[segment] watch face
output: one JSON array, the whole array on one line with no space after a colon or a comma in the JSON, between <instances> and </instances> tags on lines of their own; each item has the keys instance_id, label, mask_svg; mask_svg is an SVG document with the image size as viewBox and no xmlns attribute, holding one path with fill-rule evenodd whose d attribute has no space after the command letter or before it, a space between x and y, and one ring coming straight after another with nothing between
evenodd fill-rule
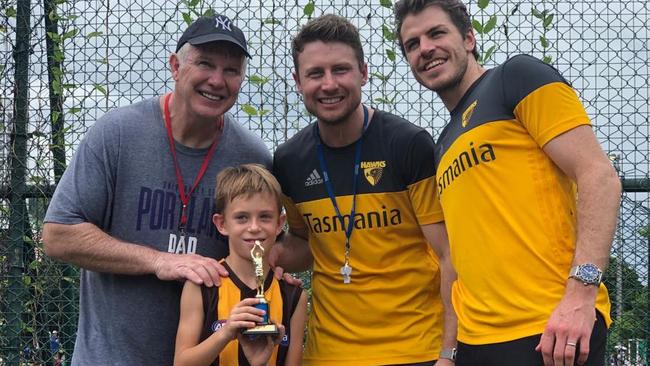
<instances>
[{"instance_id":1,"label":"watch face","mask_svg":"<svg viewBox=\"0 0 650 366\"><path fill-rule=\"evenodd\" d=\"M585 281L589 282L593 282L597 281L599 273L598 269L595 265L591 264L586 264L580 267L579 276L582 277Z\"/></svg>"}]
</instances>

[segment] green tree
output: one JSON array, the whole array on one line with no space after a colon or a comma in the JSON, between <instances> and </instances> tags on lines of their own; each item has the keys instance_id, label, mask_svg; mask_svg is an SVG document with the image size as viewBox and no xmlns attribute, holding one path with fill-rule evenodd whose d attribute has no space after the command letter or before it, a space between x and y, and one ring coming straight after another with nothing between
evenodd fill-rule
<instances>
[{"instance_id":1,"label":"green tree","mask_svg":"<svg viewBox=\"0 0 650 366\"><path fill-rule=\"evenodd\" d=\"M612 305L611 313L613 317L614 323L610 329L608 345L609 353L613 352L613 347L619 344L623 344L630 339L644 339L648 336L645 333L645 327L648 309L648 300L647 287L640 282L638 273L628 264L625 261L611 256L609 266L604 276L603 281L610 292L610 298ZM622 300L617 298L617 292L618 287L617 274L621 265L621 278ZM616 318L620 307L621 313L620 318Z\"/></svg>"},{"instance_id":2,"label":"green tree","mask_svg":"<svg viewBox=\"0 0 650 366\"><path fill-rule=\"evenodd\" d=\"M617 276L619 263L622 263L622 283L623 293L622 310L625 311L632 310L634 300L639 293L644 291L645 287L640 282L638 273L624 261L622 261L615 257L610 257L608 268L603 277L603 281L608 289L610 290L610 295L612 302L612 314L616 314L620 305L617 302L615 291L617 288Z\"/></svg>"},{"instance_id":3,"label":"green tree","mask_svg":"<svg viewBox=\"0 0 650 366\"><path fill-rule=\"evenodd\" d=\"M638 229L637 233L641 236L647 238L650 236L650 225L648 225Z\"/></svg>"}]
</instances>

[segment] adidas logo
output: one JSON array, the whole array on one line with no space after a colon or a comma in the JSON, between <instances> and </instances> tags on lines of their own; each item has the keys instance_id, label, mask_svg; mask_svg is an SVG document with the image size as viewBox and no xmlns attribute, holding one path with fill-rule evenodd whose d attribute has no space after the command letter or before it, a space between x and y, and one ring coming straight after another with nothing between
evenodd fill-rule
<instances>
[{"instance_id":1,"label":"adidas logo","mask_svg":"<svg viewBox=\"0 0 650 366\"><path fill-rule=\"evenodd\" d=\"M305 182L305 187L307 187L323 183L323 179L322 178L316 169L314 169L308 177Z\"/></svg>"}]
</instances>

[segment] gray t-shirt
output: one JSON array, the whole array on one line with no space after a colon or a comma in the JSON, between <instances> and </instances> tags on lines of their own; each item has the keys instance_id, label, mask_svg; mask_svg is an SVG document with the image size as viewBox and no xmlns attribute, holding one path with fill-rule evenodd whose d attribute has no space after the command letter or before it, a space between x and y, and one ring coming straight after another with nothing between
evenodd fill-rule
<instances>
[{"instance_id":1,"label":"gray t-shirt","mask_svg":"<svg viewBox=\"0 0 650 366\"><path fill-rule=\"evenodd\" d=\"M185 237L178 230L181 203L177 187L175 171L158 98L154 98L107 113L89 130L57 187L44 221L64 224L93 223L115 238L173 253L193 253L219 259L227 255L227 245L212 223L213 201L217 173L225 167L248 163L261 163L269 168L272 158L263 141L241 126L230 115L226 116L223 133L203 178L194 191L188 207L188 219ZM181 282L159 280L153 275L131 276L81 270L80 315L72 365L172 365L175 336L178 323ZM193 149L176 143L177 157L187 192L194 181L208 149Z\"/></svg>"}]
</instances>

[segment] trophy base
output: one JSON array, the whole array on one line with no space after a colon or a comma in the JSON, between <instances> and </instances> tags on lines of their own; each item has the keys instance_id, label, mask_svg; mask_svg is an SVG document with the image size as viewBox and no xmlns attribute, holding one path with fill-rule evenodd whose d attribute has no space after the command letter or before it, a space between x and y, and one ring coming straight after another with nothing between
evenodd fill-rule
<instances>
[{"instance_id":1,"label":"trophy base","mask_svg":"<svg viewBox=\"0 0 650 366\"><path fill-rule=\"evenodd\" d=\"M251 336L266 335L277 335L279 332L278 327L274 324L261 324L263 325L258 325L253 328L248 329L242 332L243 335Z\"/></svg>"}]
</instances>

